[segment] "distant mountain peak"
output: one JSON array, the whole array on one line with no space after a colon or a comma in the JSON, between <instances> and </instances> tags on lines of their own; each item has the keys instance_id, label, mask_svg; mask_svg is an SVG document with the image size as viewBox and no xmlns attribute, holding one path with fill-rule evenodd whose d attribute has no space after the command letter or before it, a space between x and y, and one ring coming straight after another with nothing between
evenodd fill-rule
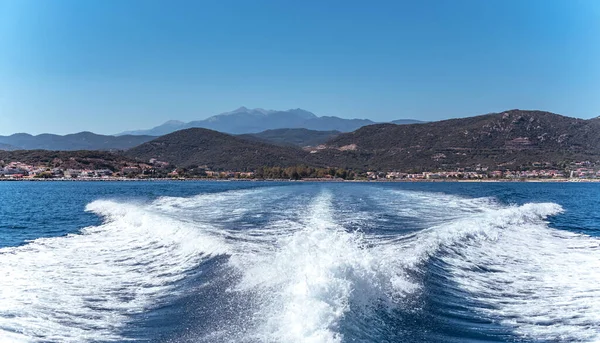
<instances>
[{"instance_id":1,"label":"distant mountain peak","mask_svg":"<svg viewBox=\"0 0 600 343\"><path fill-rule=\"evenodd\" d=\"M298 116L300 116L306 119L310 119L319 118L315 114L311 112L300 108L295 108L297 109L290 109L284 112L294 114Z\"/></svg>"},{"instance_id":2,"label":"distant mountain peak","mask_svg":"<svg viewBox=\"0 0 600 343\"><path fill-rule=\"evenodd\" d=\"M26 133L16 133L9 136L10 137L15 137L13 138L20 137L33 137L33 135Z\"/></svg>"},{"instance_id":3,"label":"distant mountain peak","mask_svg":"<svg viewBox=\"0 0 600 343\"><path fill-rule=\"evenodd\" d=\"M244 106L242 106L230 112L225 112L215 116L210 117L206 120L210 120L212 118L220 116L224 116L238 114L258 114L267 115L271 113L278 112L273 110L268 110L261 108L257 108L251 109Z\"/></svg>"},{"instance_id":4,"label":"distant mountain peak","mask_svg":"<svg viewBox=\"0 0 600 343\"><path fill-rule=\"evenodd\" d=\"M241 113L250 111L251 110L244 106L242 106L232 111L221 113L224 114L230 114Z\"/></svg>"},{"instance_id":5,"label":"distant mountain peak","mask_svg":"<svg viewBox=\"0 0 600 343\"><path fill-rule=\"evenodd\" d=\"M127 131L120 134L145 135L159 136L183 129L199 127L231 134L239 134L256 133L268 130L288 128L295 129L302 128L320 131L335 131L346 132L353 131L363 126L376 123L367 119L348 119L332 116L318 116L311 112L300 108L295 108L284 110L271 110L260 108L249 108L244 105L232 111L221 113L204 119L184 123L177 121L171 121L148 130ZM406 124L419 123L419 121L406 119L394 122L400 124Z\"/></svg>"}]
</instances>

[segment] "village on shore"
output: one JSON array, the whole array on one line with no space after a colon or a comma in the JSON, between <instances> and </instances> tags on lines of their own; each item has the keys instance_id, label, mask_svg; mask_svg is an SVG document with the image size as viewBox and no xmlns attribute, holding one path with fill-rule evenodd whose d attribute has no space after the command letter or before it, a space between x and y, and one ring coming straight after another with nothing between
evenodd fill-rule
<instances>
[{"instance_id":1,"label":"village on shore","mask_svg":"<svg viewBox=\"0 0 600 343\"><path fill-rule=\"evenodd\" d=\"M76 169L56 167L52 168L45 165L34 165L15 161L7 163L0 160L0 180L35 180L72 181L76 180L99 181L121 180L172 179L182 180L193 179L240 180L293 180L316 181L342 180L355 181L508 181L573 181L584 180L589 181L600 180L600 165L589 161L572 162L565 170L553 169L541 169L542 164L533 164L531 169L525 170L491 170L485 167L463 168L452 171L433 171L413 172L391 171L374 171L358 172L337 168L313 168L302 166L284 168L276 167L265 167L256 171L213 171L205 166L192 168L176 168L168 163L153 159L146 163L141 163L124 166L120 170L102 169Z\"/></svg>"}]
</instances>

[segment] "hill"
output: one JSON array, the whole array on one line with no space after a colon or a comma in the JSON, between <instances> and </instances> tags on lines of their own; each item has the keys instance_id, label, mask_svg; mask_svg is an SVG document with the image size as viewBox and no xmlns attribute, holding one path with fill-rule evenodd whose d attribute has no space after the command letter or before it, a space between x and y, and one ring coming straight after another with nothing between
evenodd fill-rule
<instances>
[{"instance_id":1,"label":"hill","mask_svg":"<svg viewBox=\"0 0 600 343\"><path fill-rule=\"evenodd\" d=\"M505 112L429 123L406 125L381 124L364 127L353 132L339 135L326 143L326 148L318 151L311 156L320 163L326 162L343 167L383 169L412 170L454 169L479 165L495 168L510 168L531 166L534 162L557 165L576 160L596 160L600 158L600 120L585 120L567 117L547 112L535 111L509 110Z\"/></svg>"},{"instance_id":2,"label":"hill","mask_svg":"<svg viewBox=\"0 0 600 343\"><path fill-rule=\"evenodd\" d=\"M8 144L0 143L0 150L8 151L19 150L19 148Z\"/></svg>"},{"instance_id":3,"label":"hill","mask_svg":"<svg viewBox=\"0 0 600 343\"><path fill-rule=\"evenodd\" d=\"M301 109L293 109L282 111L277 110L251 109L242 107L233 111L215 115L206 119L185 123L178 121L169 121L161 125L148 130L125 131L119 135L150 135L157 136L188 128L205 128L226 133L237 134L257 133L268 130L288 128L302 128L321 131L333 131L350 132L364 126L376 123L367 119L347 119L331 116L320 117L308 111ZM415 120L406 119L397 121L402 124L420 122Z\"/></svg>"},{"instance_id":4,"label":"hill","mask_svg":"<svg viewBox=\"0 0 600 343\"><path fill-rule=\"evenodd\" d=\"M400 125L415 124L426 123L425 121L421 121L412 119L401 119L397 120L394 120L389 123Z\"/></svg>"},{"instance_id":5,"label":"hill","mask_svg":"<svg viewBox=\"0 0 600 343\"><path fill-rule=\"evenodd\" d=\"M510 110L503 112L472 117L417 124L378 124L366 126L349 133L326 132L303 129L282 129L265 131L257 134L236 136L202 128L185 129L159 137L123 152L123 156L112 154L94 160L98 163L103 159L112 158L116 161L148 161L153 158L182 167L206 166L214 170L254 170L261 167L284 167L302 165L314 167L329 167L346 168L362 171L371 170L426 171L481 167L516 170L542 166L561 168L574 161L600 161L600 119L584 120L541 111ZM34 163L38 158L46 161L50 158L66 161L73 157L66 152L42 152L4 151L1 156L20 156ZM299 148L307 145L314 146L308 150ZM86 154L109 154L101 152L86 152ZM317 144L327 139L325 144Z\"/></svg>"},{"instance_id":6,"label":"hill","mask_svg":"<svg viewBox=\"0 0 600 343\"><path fill-rule=\"evenodd\" d=\"M342 133L338 131L321 131L299 128L297 129L283 129L267 130L259 133L239 135L239 137L250 140L257 140L276 145L293 146L303 147L310 146L316 146L322 144Z\"/></svg>"},{"instance_id":7,"label":"hill","mask_svg":"<svg viewBox=\"0 0 600 343\"><path fill-rule=\"evenodd\" d=\"M118 134L115 136L132 135L142 135L153 136L158 137L167 134L186 128L187 123L181 121L175 120L170 120L160 125L155 127L151 129L145 130L140 130L126 131Z\"/></svg>"},{"instance_id":8,"label":"hill","mask_svg":"<svg viewBox=\"0 0 600 343\"><path fill-rule=\"evenodd\" d=\"M0 151L0 161L4 163L14 162L16 161L33 165L45 165L50 168L59 167L65 169L109 169L113 171L119 171L123 166L136 162L132 159L115 153L103 151L60 151L38 150L18 150L16 151Z\"/></svg>"},{"instance_id":9,"label":"hill","mask_svg":"<svg viewBox=\"0 0 600 343\"><path fill-rule=\"evenodd\" d=\"M564 167L568 162L600 159L600 119L583 120L540 111L511 110L506 112L428 123L403 125L387 124L377 124L363 127L353 132L340 134L309 152L283 144L298 139L302 145L303 130L277 130L264 132L256 136L233 136L205 129L190 129L176 132L146 143L127 152L127 156L145 160L156 158L181 166L204 165L218 169L248 170L264 166L289 166L303 164L316 167L327 166L360 170L391 170L410 171L453 170L480 166L495 169L521 169L535 166ZM269 139L279 145L265 143Z\"/></svg>"},{"instance_id":10,"label":"hill","mask_svg":"<svg viewBox=\"0 0 600 343\"><path fill-rule=\"evenodd\" d=\"M80 133L64 135L65 136L50 134L41 134L36 136L24 133L20 133L7 136L0 136L0 143L27 150L52 150L63 151L86 150L122 150L131 148L155 138L151 136L140 136L126 135L117 137L113 136L95 134L90 132L80 132Z\"/></svg>"},{"instance_id":11,"label":"hill","mask_svg":"<svg viewBox=\"0 0 600 343\"><path fill-rule=\"evenodd\" d=\"M288 166L308 163L307 158L309 154L298 148L273 145L255 140L250 140L211 130L198 128L192 128L179 131L163 136L126 151L124 155L144 161L154 158L183 167L205 165L212 169L243 170L252 170L265 166Z\"/></svg>"}]
</instances>

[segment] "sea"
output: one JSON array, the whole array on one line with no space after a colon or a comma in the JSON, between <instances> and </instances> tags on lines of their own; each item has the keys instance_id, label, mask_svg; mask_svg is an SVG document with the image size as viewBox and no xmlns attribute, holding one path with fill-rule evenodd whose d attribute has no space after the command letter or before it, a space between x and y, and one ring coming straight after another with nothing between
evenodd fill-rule
<instances>
[{"instance_id":1,"label":"sea","mask_svg":"<svg viewBox=\"0 0 600 343\"><path fill-rule=\"evenodd\" d=\"M202 182L189 181L75 182L0 182L0 342L158 342L162 343L277 342L466 342L600 342L600 183L506 183Z\"/></svg>"}]
</instances>

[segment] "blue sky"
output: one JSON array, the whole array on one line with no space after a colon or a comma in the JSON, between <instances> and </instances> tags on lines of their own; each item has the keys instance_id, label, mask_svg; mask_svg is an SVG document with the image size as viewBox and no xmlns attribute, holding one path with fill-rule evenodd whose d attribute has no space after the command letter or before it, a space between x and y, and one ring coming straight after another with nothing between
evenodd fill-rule
<instances>
[{"instance_id":1,"label":"blue sky","mask_svg":"<svg viewBox=\"0 0 600 343\"><path fill-rule=\"evenodd\" d=\"M311 1L254 1L52 0L0 0L0 134L49 132L63 134L85 130L111 134L125 130L153 127L169 119L196 120L243 106L273 109L304 108L317 114L382 121L403 118L434 120L494 112L512 108L541 109L586 119L600 114L600 0L537 0Z\"/></svg>"}]
</instances>

